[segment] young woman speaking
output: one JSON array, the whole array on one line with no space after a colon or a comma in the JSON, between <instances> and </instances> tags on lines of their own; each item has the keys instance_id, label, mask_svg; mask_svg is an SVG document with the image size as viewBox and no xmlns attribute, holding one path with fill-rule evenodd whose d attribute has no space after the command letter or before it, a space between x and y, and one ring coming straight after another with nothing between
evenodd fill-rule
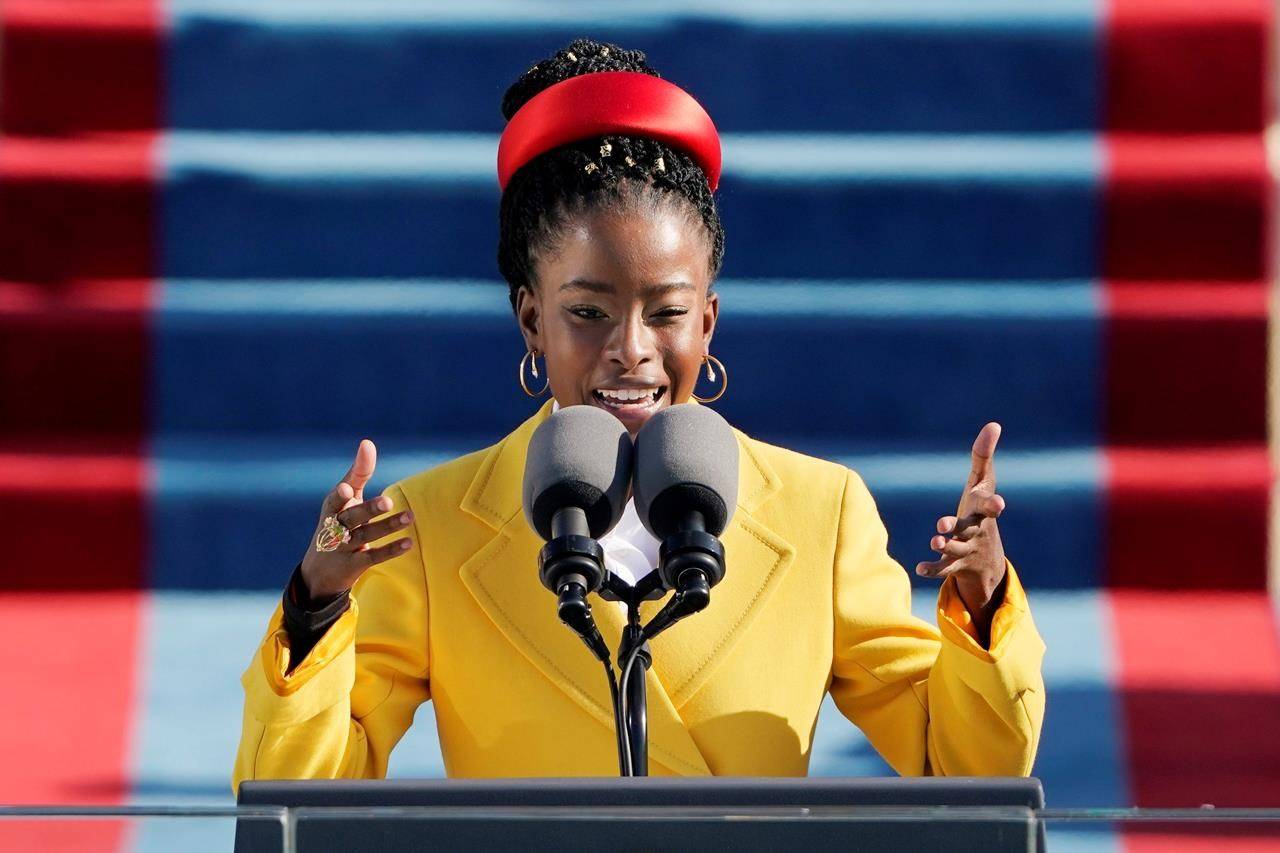
<instances>
[{"instance_id":1,"label":"young woman speaking","mask_svg":"<svg viewBox=\"0 0 1280 853\"><path fill-rule=\"evenodd\" d=\"M690 95L649 68L643 53L580 38L530 69L506 92L498 168L501 197L498 262L527 351L519 366L519 383L530 395L551 397L498 443L396 482L377 498L363 494L376 465L373 442L361 441L351 468L323 500L319 525L243 678L246 705L232 785L249 778L382 778L391 752L422 702L433 699L443 759L450 777L617 775L618 757L609 689L598 662L556 617L555 599L540 583L535 565L543 542L521 512L526 447L535 428L563 406L594 405L618 417L631 435L665 406L702 405L726 392L728 372L710 352L721 300L713 288L725 248L714 196L720 173L720 145L713 122ZM804 775L819 707L826 692L895 770L902 774L1027 775L1033 763L1043 715L1042 644L996 525L1006 503L997 492L993 457L1000 430L994 421L978 431L956 514L943 514L929 543L939 556L915 569L941 579L936 626L911 616L908 574L887 552L887 532L861 476L845 466L759 441L734 428L740 450L737 506L722 536L729 568L704 612L655 638L647 675L650 774ZM609 570L633 582L654 567L659 542L638 523L630 502L621 522L601 540ZM625 617L615 606L597 605L594 616L610 648L616 648ZM716 395L693 396L703 371ZM661 602L646 602L640 612L650 618ZM498 393L500 389L459 388L460 393Z\"/></svg>"}]
</instances>

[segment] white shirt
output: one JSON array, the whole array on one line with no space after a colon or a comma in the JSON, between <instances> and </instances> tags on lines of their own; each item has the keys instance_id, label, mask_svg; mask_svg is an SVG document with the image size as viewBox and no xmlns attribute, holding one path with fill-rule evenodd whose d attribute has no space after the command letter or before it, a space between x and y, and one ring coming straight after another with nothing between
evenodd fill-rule
<instances>
[{"instance_id":1,"label":"white shirt","mask_svg":"<svg viewBox=\"0 0 1280 853\"><path fill-rule=\"evenodd\" d=\"M641 523L632 498L628 498L622 517L615 527L598 540L605 552L605 568L633 585L658 565L659 540L647 531ZM561 407L553 400L553 415Z\"/></svg>"}]
</instances>

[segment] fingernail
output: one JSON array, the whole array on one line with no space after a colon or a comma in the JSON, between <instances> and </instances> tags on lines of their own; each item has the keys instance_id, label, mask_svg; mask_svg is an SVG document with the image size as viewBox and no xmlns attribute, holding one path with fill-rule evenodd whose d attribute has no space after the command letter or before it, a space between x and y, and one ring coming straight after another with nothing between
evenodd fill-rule
<instances>
[{"instance_id":1,"label":"fingernail","mask_svg":"<svg viewBox=\"0 0 1280 853\"><path fill-rule=\"evenodd\" d=\"M410 541L406 539L402 541L400 548L403 551L408 549L411 545Z\"/></svg>"},{"instance_id":2,"label":"fingernail","mask_svg":"<svg viewBox=\"0 0 1280 853\"><path fill-rule=\"evenodd\" d=\"M400 523L409 523L410 518L408 513L402 513L399 517Z\"/></svg>"},{"instance_id":3,"label":"fingernail","mask_svg":"<svg viewBox=\"0 0 1280 853\"><path fill-rule=\"evenodd\" d=\"M382 510L389 510L391 507L391 503L390 499L385 497L378 500L378 508Z\"/></svg>"}]
</instances>

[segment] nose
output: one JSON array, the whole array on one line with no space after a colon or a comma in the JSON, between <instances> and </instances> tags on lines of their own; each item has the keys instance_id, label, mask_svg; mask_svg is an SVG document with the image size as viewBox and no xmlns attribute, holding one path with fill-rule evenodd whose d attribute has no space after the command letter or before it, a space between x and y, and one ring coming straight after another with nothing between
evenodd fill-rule
<instances>
[{"instance_id":1,"label":"nose","mask_svg":"<svg viewBox=\"0 0 1280 853\"><path fill-rule=\"evenodd\" d=\"M654 359L656 351L654 331L645 324L642 314L632 313L616 327L608 342L606 355L609 359L623 368L624 372L630 372L636 367Z\"/></svg>"}]
</instances>

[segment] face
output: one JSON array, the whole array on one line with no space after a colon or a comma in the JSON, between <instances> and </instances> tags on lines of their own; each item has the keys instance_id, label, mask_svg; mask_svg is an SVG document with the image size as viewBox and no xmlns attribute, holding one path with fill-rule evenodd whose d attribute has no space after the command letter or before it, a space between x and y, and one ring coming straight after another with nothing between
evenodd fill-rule
<instances>
[{"instance_id":1,"label":"face","mask_svg":"<svg viewBox=\"0 0 1280 853\"><path fill-rule=\"evenodd\" d=\"M517 295L517 316L528 347L545 354L550 390L561 407L585 403L605 409L621 420L633 438L649 417L666 406L687 401L693 392L704 354L708 353L718 311L718 294L709 294L709 247L706 233L679 212L663 204L653 208L603 211L585 214L569 222L556 246L537 260L535 289L522 288ZM616 400L618 390L631 397L636 391L656 392L634 401Z\"/></svg>"}]
</instances>

